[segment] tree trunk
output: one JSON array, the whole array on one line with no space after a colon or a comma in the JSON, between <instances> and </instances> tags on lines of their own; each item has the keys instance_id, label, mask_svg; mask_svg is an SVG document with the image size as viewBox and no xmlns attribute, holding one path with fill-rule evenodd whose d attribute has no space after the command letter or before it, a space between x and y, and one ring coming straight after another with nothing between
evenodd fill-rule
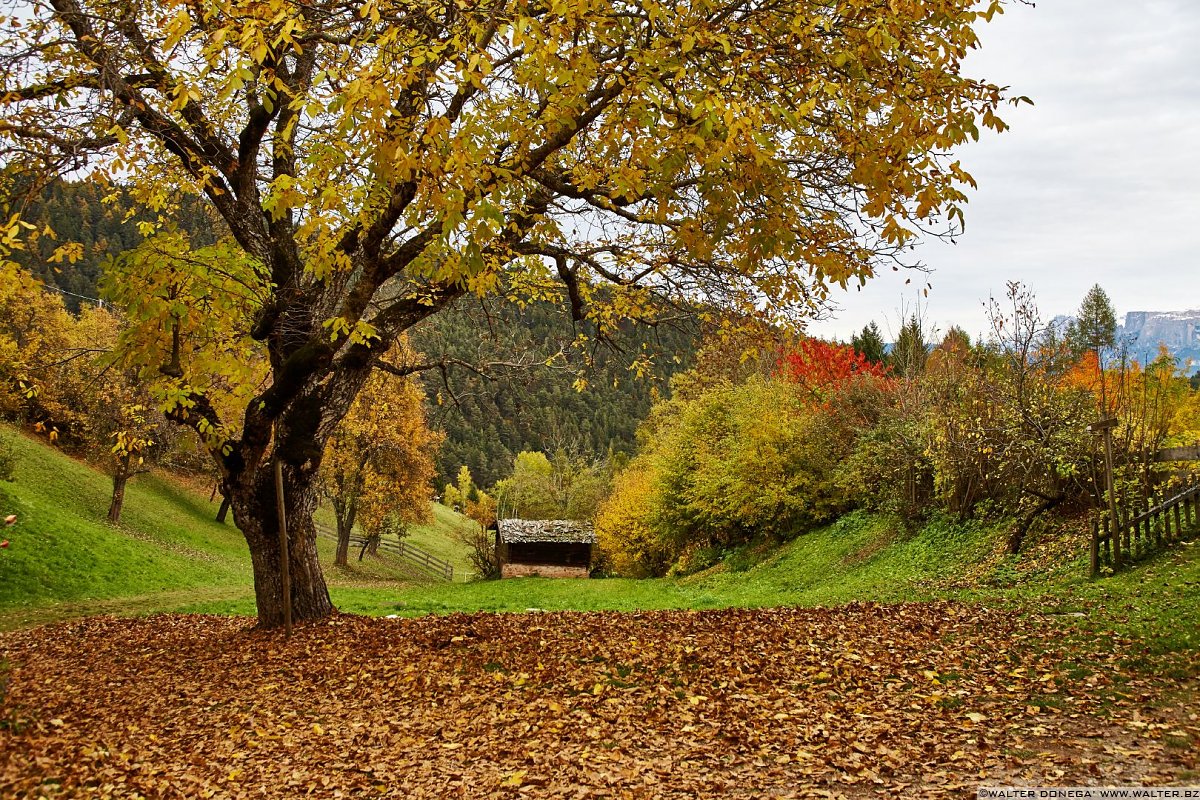
<instances>
[{"instance_id":1,"label":"tree trunk","mask_svg":"<svg viewBox=\"0 0 1200 800\"><path fill-rule=\"evenodd\" d=\"M1009 539L1008 546L1008 554L1015 555L1020 553L1026 535L1039 515L1055 507L1064 500L1065 495L1061 494L1055 496L1038 495L1042 501L1019 520Z\"/></svg>"},{"instance_id":2,"label":"tree trunk","mask_svg":"<svg viewBox=\"0 0 1200 800\"><path fill-rule=\"evenodd\" d=\"M334 565L343 567L348 566L348 552L350 536L349 530L344 528L340 519L338 522L338 537Z\"/></svg>"},{"instance_id":3,"label":"tree trunk","mask_svg":"<svg viewBox=\"0 0 1200 800\"><path fill-rule=\"evenodd\" d=\"M228 496L223 496L221 504L215 518L218 523L224 524L226 521L228 512L230 508L230 501Z\"/></svg>"},{"instance_id":4,"label":"tree trunk","mask_svg":"<svg viewBox=\"0 0 1200 800\"><path fill-rule=\"evenodd\" d=\"M349 545L356 514L356 504L352 500L348 503L335 501L334 506L338 540L334 566L348 566L348 553Z\"/></svg>"},{"instance_id":5,"label":"tree trunk","mask_svg":"<svg viewBox=\"0 0 1200 800\"><path fill-rule=\"evenodd\" d=\"M119 464L117 469L113 475L113 488L110 506L107 517L109 521L115 523L119 522L120 516L122 511L125 494L126 485L130 475L123 465Z\"/></svg>"},{"instance_id":6,"label":"tree trunk","mask_svg":"<svg viewBox=\"0 0 1200 800\"><path fill-rule=\"evenodd\" d=\"M275 499L274 478L270 460L264 459L251 476L247 475L232 488L230 499L235 522L247 541L251 555L259 628L280 627L284 621L279 532ZM334 612L319 562L316 530L312 517L319 497L315 469L308 466L297 468L284 462L284 498L287 518L293 619L298 622L323 618Z\"/></svg>"}]
</instances>

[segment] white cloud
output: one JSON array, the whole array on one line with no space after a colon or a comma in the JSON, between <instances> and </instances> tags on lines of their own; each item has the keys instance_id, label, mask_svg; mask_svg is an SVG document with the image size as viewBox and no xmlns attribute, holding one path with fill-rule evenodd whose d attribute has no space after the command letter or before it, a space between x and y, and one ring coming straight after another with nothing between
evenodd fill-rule
<instances>
[{"instance_id":1,"label":"white cloud","mask_svg":"<svg viewBox=\"0 0 1200 800\"><path fill-rule=\"evenodd\" d=\"M981 32L984 47L968 61L967 73L1007 85L1036 102L1002 114L1013 129L962 149L963 163L981 184L967 208L967 231L955 247L934 242L920 248L919 257L936 271L931 275L883 275L862 291L834 294L843 309L833 320L813 324L814 333L846 339L871 319L896 327L900 307L914 308L919 294L902 280L912 276L914 286L932 285L923 315L942 329L958 323L974 334L985 327L982 303L990 294L1002 295L1007 280L1020 280L1033 288L1045 316L1072 312L1093 282L1102 284L1121 313L1132 310L1174 310L1200 306L1200 46L1200 3L1190 0L1131 3L1126 0L1042 0L1035 9L1018 3Z\"/></svg>"}]
</instances>

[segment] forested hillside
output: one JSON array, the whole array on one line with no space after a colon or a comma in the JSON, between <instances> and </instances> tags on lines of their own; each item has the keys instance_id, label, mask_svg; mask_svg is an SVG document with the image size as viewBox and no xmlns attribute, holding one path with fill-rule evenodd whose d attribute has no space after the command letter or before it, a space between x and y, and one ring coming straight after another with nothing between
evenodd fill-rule
<instances>
[{"instance_id":1,"label":"forested hillside","mask_svg":"<svg viewBox=\"0 0 1200 800\"><path fill-rule=\"evenodd\" d=\"M431 422L448 434L437 463L444 483L452 480L460 466L468 465L477 485L490 486L510 472L515 454L527 449L551 453L561 450L586 458L602 457L611 452L633 453L636 429L671 375L692 365L696 335L687 329L663 326L655 329L624 330L617 339L583 354L570 348L577 331L569 316L549 302L523 306L495 302L486 307L469 298L452 309L428 320L412 332L413 346L429 355L487 367L482 372L463 367L425 373L426 390L436 405Z\"/></svg>"},{"instance_id":2,"label":"forested hillside","mask_svg":"<svg viewBox=\"0 0 1200 800\"><path fill-rule=\"evenodd\" d=\"M13 252L13 259L50 287L60 290L69 309L76 313L86 298L97 298L101 267L106 259L137 246L143 239L137 223L147 219L146 212L136 212L137 204L126 194L93 182L54 181L37 195L19 200L23 203L22 218L43 232L49 225L53 230L53 237L39 236L31 238L29 250ZM215 242L214 222L196 201L185 202L181 210L171 215L196 248L206 246ZM79 243L81 249L74 263L52 261L54 250L64 243ZM105 197L112 194L111 201L105 203Z\"/></svg>"}]
</instances>

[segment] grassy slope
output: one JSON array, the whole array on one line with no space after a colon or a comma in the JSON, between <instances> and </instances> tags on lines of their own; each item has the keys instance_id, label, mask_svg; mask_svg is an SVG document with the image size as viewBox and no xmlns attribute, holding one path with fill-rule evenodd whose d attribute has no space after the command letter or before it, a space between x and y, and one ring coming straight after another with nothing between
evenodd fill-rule
<instances>
[{"instance_id":1,"label":"grassy slope","mask_svg":"<svg viewBox=\"0 0 1200 800\"><path fill-rule=\"evenodd\" d=\"M0 555L0 628L89 613L147 613L201 604L214 610L253 612L252 581L246 543L233 525L214 522L217 504L169 476L145 475L130 481L120 526L105 522L111 487L108 477L9 427L0 425L0 436L12 443L17 463L15 482L0 484L0 514L17 513L18 524L2 534L12 542ZM385 560L367 560L343 568L328 567L327 576L335 603L344 604L342 593L391 595L408 574ZM449 509L435 507L435 521L414 532L414 542L454 561L457 572L465 566L464 553L451 534L466 521ZM332 563L334 543L323 539L318 542L324 562Z\"/></svg>"},{"instance_id":2,"label":"grassy slope","mask_svg":"<svg viewBox=\"0 0 1200 800\"><path fill-rule=\"evenodd\" d=\"M433 505L434 519L431 523L413 526L410 530L406 541L453 565L455 580L459 582L469 580L473 573L467 555L467 548L457 539L456 534L476 524L442 504Z\"/></svg>"},{"instance_id":3,"label":"grassy slope","mask_svg":"<svg viewBox=\"0 0 1200 800\"><path fill-rule=\"evenodd\" d=\"M431 522L411 526L405 541L453 565L455 582L464 582L470 580L473 574L467 554L467 547L459 539L458 534L473 524L468 518L440 504L432 504L433 518ZM318 522L330 530L337 529L333 510L325 506L314 515ZM333 548L329 540L321 539L320 544L323 552L327 544L331 553ZM353 563L357 554L352 546L350 557Z\"/></svg>"},{"instance_id":4,"label":"grassy slope","mask_svg":"<svg viewBox=\"0 0 1200 800\"><path fill-rule=\"evenodd\" d=\"M199 514L203 501L164 480L145 475L130 482L123 525L115 528L104 520L112 487L105 475L4 427L0 434L12 442L17 458L16 481L0 485L6 513L17 513L19 524L5 533L12 543L0 558L0 607L11 609L120 597L137 597L166 590L214 589L248 582L249 564L245 545L235 530L217 525L207 513Z\"/></svg>"}]
</instances>

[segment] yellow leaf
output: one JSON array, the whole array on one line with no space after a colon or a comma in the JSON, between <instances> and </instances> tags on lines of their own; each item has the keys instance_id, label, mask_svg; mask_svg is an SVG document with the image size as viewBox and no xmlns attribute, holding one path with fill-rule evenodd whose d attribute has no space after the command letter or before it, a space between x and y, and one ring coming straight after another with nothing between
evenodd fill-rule
<instances>
[{"instance_id":1,"label":"yellow leaf","mask_svg":"<svg viewBox=\"0 0 1200 800\"><path fill-rule=\"evenodd\" d=\"M518 770L510 775L500 783L501 785L507 787L519 787L522 785L525 775L527 774L525 770Z\"/></svg>"}]
</instances>

